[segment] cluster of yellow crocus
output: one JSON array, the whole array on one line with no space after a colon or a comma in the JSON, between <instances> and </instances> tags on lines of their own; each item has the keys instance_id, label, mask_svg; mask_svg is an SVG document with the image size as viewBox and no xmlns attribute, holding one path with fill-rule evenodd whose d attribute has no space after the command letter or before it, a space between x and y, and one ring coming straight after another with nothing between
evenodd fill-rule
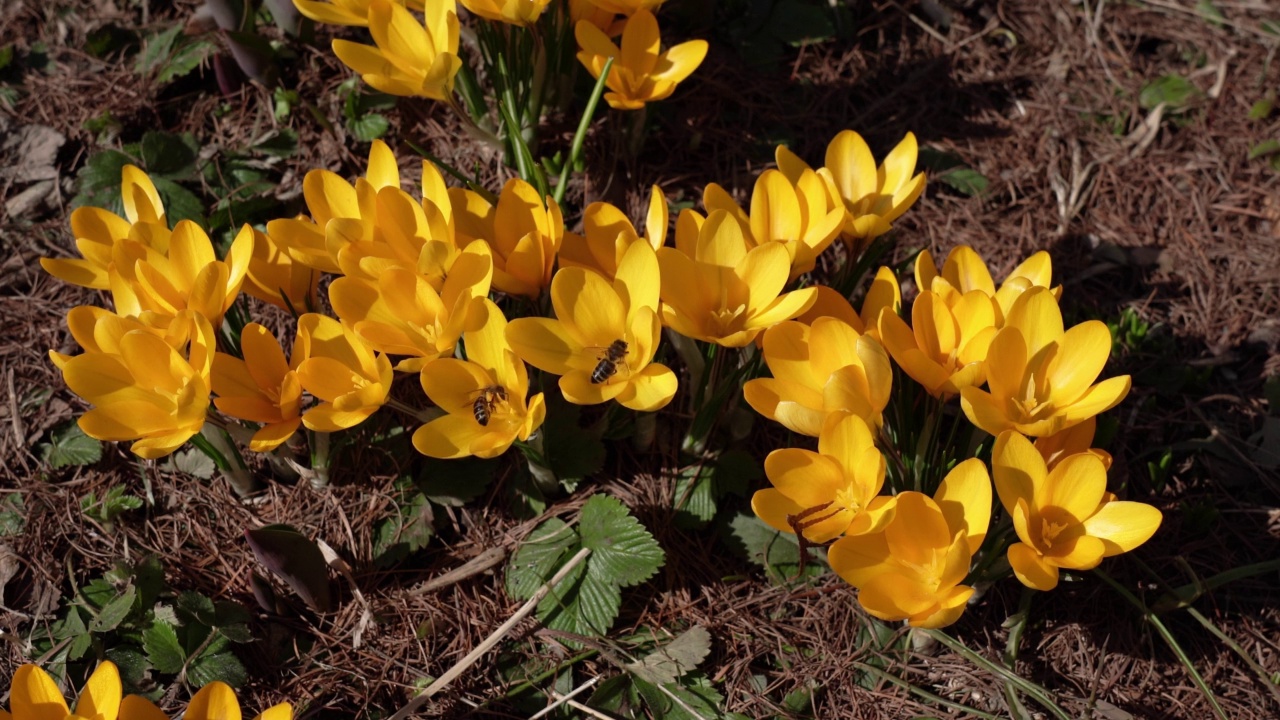
<instances>
[{"instance_id":1,"label":"cluster of yellow crocus","mask_svg":"<svg viewBox=\"0 0 1280 720\"><path fill-rule=\"evenodd\" d=\"M74 713L68 706L59 687L50 675L34 664L27 664L18 668L11 679L8 712L0 709L0 720L168 720L168 716L149 700L137 695L123 696L121 679L117 666L109 661L102 661L91 675L76 700ZM186 720L241 720L242 714L235 692L224 683L215 680L201 688L191 699L182 717ZM255 716L254 720L291 720L294 711L289 703L280 703Z\"/></svg>"},{"instance_id":2,"label":"cluster of yellow crocus","mask_svg":"<svg viewBox=\"0 0 1280 720\"><path fill-rule=\"evenodd\" d=\"M1110 455L1092 446L1096 415L1117 405L1129 391L1127 375L1096 382L1110 354L1111 338L1105 324L1093 320L1065 329L1047 253L1038 252L1014 269L997 288L985 263L971 248L960 246L949 254L940 273L927 250L915 262L916 295L908 319L900 316L901 291L891 269L880 268L858 313L840 295L823 291L822 309L765 330L761 347L772 376L745 383L744 396L756 411L793 431L818 438L818 452L787 447L770 453L764 466L771 486L754 494L752 508L768 524L812 544L832 543L828 556L832 570L859 589L859 602L872 615L921 627L940 627L956 621L975 591L966 582L978 553L1004 552L1015 576L1028 587L1048 591L1057 585L1060 569L1089 570L1104 558L1132 550L1150 538L1161 522L1161 513L1149 505L1119 500L1105 489ZM989 471L982 459L970 458L954 466L932 495L902 488L886 493L884 452L895 453L890 434L878 432L893 389L891 361L940 404L959 397L959 409L973 426L996 437ZM1004 512L1000 518L1017 538L1009 547L983 547L992 519L993 484ZM711 223L694 217L688 227Z\"/></svg>"}]
</instances>

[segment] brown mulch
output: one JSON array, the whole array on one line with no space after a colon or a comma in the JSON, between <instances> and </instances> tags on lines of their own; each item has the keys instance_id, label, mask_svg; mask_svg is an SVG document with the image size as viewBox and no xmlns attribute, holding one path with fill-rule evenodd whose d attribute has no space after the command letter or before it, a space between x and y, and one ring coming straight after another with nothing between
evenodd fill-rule
<instances>
[{"instance_id":1,"label":"brown mulch","mask_svg":"<svg viewBox=\"0 0 1280 720\"><path fill-rule=\"evenodd\" d=\"M1162 531L1134 557L1108 561L1107 572L1150 603L1166 588L1280 556L1280 479L1252 461L1250 438L1268 414L1261 383L1280 366L1280 174L1247 153L1262 141L1280 138L1280 114L1250 121L1249 107L1278 88L1275 38L1261 30L1262 20L1280 20L1266 2L1218 2L1230 23L1220 26L1196 18L1191 0L1120 4L1019 1L948 3L952 25L943 31L926 19L926 3L855 3L853 38L791 50L782 66L754 70L723 42L675 98L655 109L643 156L634 162L614 151L612 117L588 141L589 172L567 204L606 196L641 219L650 184L659 183L673 201L697 200L705 183L717 181L744 200L781 139L815 165L835 132L854 127L882 154L909 130L925 145L956 154L990 181L986 194L971 198L938 181L898 224L900 249L973 245L1000 275L1034 250L1049 249L1070 313L1113 320L1127 306L1153 325L1167 356L1120 355L1111 371L1141 374L1157 365L1189 368L1196 377L1171 386L1140 382L1116 415L1114 483L1166 512ZM67 307L103 299L47 277L36 258L71 252L65 220L75 172L96 149L84 122L109 110L130 142L151 128L193 132L209 147L236 148L272 125L270 91L248 86L233 98L220 98L208 77L161 89L139 81L129 59L96 59L81 50L87 33L110 22L132 27L144 22L134 3L83 0L45 5L22 1L0 19L0 47L45 42L55 62L49 74L25 75L16 107L0 109L5 128L39 123L61 133L56 199L19 217L0 216L0 492L21 490L31 511L26 534L5 540L19 564L12 578L0 577L0 627L11 641L0 655L0 677L30 658L22 642L34 624L48 623L76 580L97 576L119 559L154 552L164 558L169 586L255 606L248 579L257 566L240 536L246 527L284 521L326 540L352 564L366 607L341 582L342 604L331 618L275 622L273 642L251 645L244 705L255 710L286 697L314 714L340 716L399 707L424 675L439 675L513 613L500 571L482 575L425 595L413 587L493 547L514 548L533 526L503 509L501 479L465 508L437 509L438 538L410 564L388 571L371 566L375 525L392 509L393 473L358 477L320 494L305 485L272 484L261 502L242 505L223 485L138 465L124 448L111 447L94 467L49 471L30 451L53 427L83 410L47 362L47 349L72 350L63 319ZM616 632L703 624L715 640L703 669L726 698L724 709L752 716L897 718L945 712L859 669L870 663L949 700L1006 717L1003 682L943 647L920 647L908 662L867 645L869 621L856 607L854 591L831 575L792 589L770 584L759 569L729 554L712 530L682 531L671 522L672 484L635 471L641 460L622 455L601 478L549 511L568 520L591 492L608 492L631 507L669 553L661 575L626 594ZM1078 717L1113 706L1138 718L1211 718L1210 705L1152 627L1107 585L1088 576L1035 599L1016 670L1059 694L1062 705ZM349 76L324 48L303 48L286 81L334 122L332 133L298 110L289 120L301 143L281 182L281 205L295 211L301 176L315 166L354 176L365 162L343 128L335 87ZM1232 582L1194 604L1270 675L1280 672L1280 619L1273 573ZM1280 705L1237 655L1184 612L1161 617L1233 718L1276 718ZM491 187L509 174L438 106L402 103L387 139L419 142L459 168L479 167ZM990 589L952 631L969 646L999 663L1021 590L1009 581ZM494 652L443 695L437 714L451 718L506 691ZM109 532L80 513L79 498L117 484L157 501ZM1189 107L1156 117L1137 100L1144 85L1166 73L1188 77L1201 93ZM503 651L553 661L561 657L528 621L513 634ZM1178 448L1168 482L1154 486L1146 467L1165 446ZM195 3L183 1L145 18L152 31L187 15ZM806 712L780 707L781 697L820 681ZM578 680L616 671L594 658L578 664ZM281 665L270 653L296 641L300 659ZM415 154L399 144L405 177L417 179ZM752 449L762 456L775 440L757 432ZM0 199L8 200L27 186L0 183ZM519 716L500 703L476 715ZM675 459L642 458L671 472ZM709 36L712 27L689 27L685 34Z\"/></svg>"}]
</instances>

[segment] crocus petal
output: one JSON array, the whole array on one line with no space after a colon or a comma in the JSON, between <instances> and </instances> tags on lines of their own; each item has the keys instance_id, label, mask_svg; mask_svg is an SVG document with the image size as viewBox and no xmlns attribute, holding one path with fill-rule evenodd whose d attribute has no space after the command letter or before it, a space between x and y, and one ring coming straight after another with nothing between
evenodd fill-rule
<instances>
[{"instance_id":1,"label":"crocus petal","mask_svg":"<svg viewBox=\"0 0 1280 720\"><path fill-rule=\"evenodd\" d=\"M1037 489L1035 501L1037 510L1043 513L1050 507L1063 512L1078 524L1090 516L1098 507L1106 490L1106 469L1096 456L1086 453L1081 453L1064 459L1047 476L1043 485ZM1026 440L1019 444L1019 452L1026 452Z\"/></svg>"},{"instance_id":2,"label":"crocus petal","mask_svg":"<svg viewBox=\"0 0 1280 720\"><path fill-rule=\"evenodd\" d=\"M431 421L418 428L412 436L412 442L417 450L427 456L444 459L452 459L470 456L472 446L475 440L488 432L487 428L481 426L471 415L449 414Z\"/></svg>"},{"instance_id":3,"label":"crocus petal","mask_svg":"<svg viewBox=\"0 0 1280 720\"><path fill-rule=\"evenodd\" d=\"M839 539L828 549L828 561L833 571L847 582L856 587L861 587L876 576L896 569L892 559L892 552L883 533L849 535Z\"/></svg>"},{"instance_id":4,"label":"crocus petal","mask_svg":"<svg viewBox=\"0 0 1280 720\"><path fill-rule=\"evenodd\" d=\"M1159 510L1147 504L1128 501L1114 501L1103 504L1096 513L1083 522L1086 534L1102 541L1105 549L1104 555L1108 557L1130 551L1143 544L1156 532L1162 521L1162 515Z\"/></svg>"},{"instance_id":5,"label":"crocus petal","mask_svg":"<svg viewBox=\"0 0 1280 720\"><path fill-rule=\"evenodd\" d=\"M961 406L967 418L977 427L993 435L997 435L1010 429L1014 424L1005 416L1003 405L991 394L984 391L977 387L960 387L961 397Z\"/></svg>"},{"instance_id":6,"label":"crocus petal","mask_svg":"<svg viewBox=\"0 0 1280 720\"><path fill-rule=\"evenodd\" d=\"M820 435L818 448L820 453L836 460L844 467L846 473L852 475L867 462L868 453L874 452L874 442L866 421L857 415L845 414L832 419L823 429Z\"/></svg>"},{"instance_id":7,"label":"crocus petal","mask_svg":"<svg viewBox=\"0 0 1280 720\"><path fill-rule=\"evenodd\" d=\"M1057 586L1059 578L1059 572L1057 567L1047 563L1035 549L1023 543L1015 543L1009 547L1007 557L1011 567L1017 577L1025 586L1035 589L1045 591L1053 590Z\"/></svg>"},{"instance_id":8,"label":"crocus petal","mask_svg":"<svg viewBox=\"0 0 1280 720\"><path fill-rule=\"evenodd\" d=\"M587 405L599 404L614 399L629 387L629 383L622 381L617 381L617 376L609 382L597 383L591 383L589 372L577 371L572 371L565 374L560 378L559 386L566 400L574 404Z\"/></svg>"},{"instance_id":9,"label":"crocus petal","mask_svg":"<svg viewBox=\"0 0 1280 720\"><path fill-rule=\"evenodd\" d=\"M1033 503L1039 487L1044 483L1048 473L1043 459L1028 439L1014 431L1006 431L997 437L992 453L992 468L996 490L1002 504L1007 511L1012 512L1019 500L1025 501L1029 506Z\"/></svg>"},{"instance_id":10,"label":"crocus petal","mask_svg":"<svg viewBox=\"0 0 1280 720\"><path fill-rule=\"evenodd\" d=\"M931 609L936 606L938 599L935 593L924 584L913 577L893 572L889 572L876 576L868 581L859 589L858 598L859 602L868 613L881 619L891 621L905 619Z\"/></svg>"},{"instance_id":11,"label":"crocus petal","mask_svg":"<svg viewBox=\"0 0 1280 720\"><path fill-rule=\"evenodd\" d=\"M910 617L908 621L912 627L925 628L943 628L956 622L967 606L969 600L975 592L974 588L966 586L956 586L951 589L950 593L939 599L936 609Z\"/></svg>"},{"instance_id":12,"label":"crocus petal","mask_svg":"<svg viewBox=\"0 0 1280 720\"><path fill-rule=\"evenodd\" d=\"M509 322L505 334L507 342L515 353L525 362L549 373L563 375L574 370L590 373L598 361L591 358L580 343L565 327L560 321L544 318L517 318Z\"/></svg>"},{"instance_id":13,"label":"crocus petal","mask_svg":"<svg viewBox=\"0 0 1280 720\"><path fill-rule=\"evenodd\" d=\"M1048 288L1033 287L1022 294L1014 304L1006 321L1006 327L1016 327L1025 340L1028 358L1034 357L1049 344L1060 341L1064 333L1062 317L1056 299Z\"/></svg>"},{"instance_id":14,"label":"crocus petal","mask_svg":"<svg viewBox=\"0 0 1280 720\"><path fill-rule=\"evenodd\" d=\"M753 512L764 522L775 529L783 533L794 534L794 530L788 522L788 516L794 516L806 509L774 488L764 488L754 493L751 502Z\"/></svg>"},{"instance_id":15,"label":"crocus petal","mask_svg":"<svg viewBox=\"0 0 1280 720\"><path fill-rule=\"evenodd\" d=\"M241 711L234 691L227 685L219 681L214 681L204 686L190 701L183 720L241 720Z\"/></svg>"},{"instance_id":16,"label":"crocus petal","mask_svg":"<svg viewBox=\"0 0 1280 720\"><path fill-rule=\"evenodd\" d=\"M33 664L27 664L18 668L11 679L10 708L13 715L21 720L66 720L69 710L61 692L54 681L44 670Z\"/></svg>"},{"instance_id":17,"label":"crocus petal","mask_svg":"<svg viewBox=\"0 0 1280 720\"><path fill-rule=\"evenodd\" d=\"M116 720L122 698L121 681L118 669L115 664L109 661L105 661L99 664L82 689L78 698L75 710L76 715L87 720Z\"/></svg>"},{"instance_id":18,"label":"crocus petal","mask_svg":"<svg viewBox=\"0 0 1280 720\"><path fill-rule=\"evenodd\" d=\"M606 348L613 342L621 338L621 334L626 325L626 308L611 284L602 276L594 272L580 268L565 268L556 274L552 287L552 298L557 316L581 346Z\"/></svg>"},{"instance_id":19,"label":"crocus petal","mask_svg":"<svg viewBox=\"0 0 1280 720\"><path fill-rule=\"evenodd\" d=\"M130 695L123 698L119 707L119 717L125 720L169 720L167 715L150 701L137 695Z\"/></svg>"},{"instance_id":20,"label":"crocus petal","mask_svg":"<svg viewBox=\"0 0 1280 720\"><path fill-rule=\"evenodd\" d=\"M616 397L618 402L627 408L642 412L651 412L656 411L667 405L675 395L678 383L676 375L666 366L654 363L646 366L638 373L631 374L628 387Z\"/></svg>"},{"instance_id":21,"label":"crocus petal","mask_svg":"<svg viewBox=\"0 0 1280 720\"><path fill-rule=\"evenodd\" d=\"M452 358L441 358L431 362L424 367L421 376L421 384L425 393L432 402L450 414L470 414L475 401L481 390L491 385L494 381L483 368L475 363Z\"/></svg>"},{"instance_id":22,"label":"crocus petal","mask_svg":"<svg viewBox=\"0 0 1280 720\"><path fill-rule=\"evenodd\" d=\"M281 422L268 424L256 432L252 437L249 444L250 449L255 452L270 452L291 438L301 424L301 417L294 417Z\"/></svg>"},{"instance_id":23,"label":"crocus petal","mask_svg":"<svg viewBox=\"0 0 1280 720\"><path fill-rule=\"evenodd\" d=\"M985 537L989 525L992 505L992 483L986 467L979 458L970 458L954 467L939 486L934 498L941 510L953 535L965 530L970 555L977 552Z\"/></svg>"},{"instance_id":24,"label":"crocus petal","mask_svg":"<svg viewBox=\"0 0 1280 720\"><path fill-rule=\"evenodd\" d=\"M292 707L290 703L280 703L264 711L253 719L256 720L292 720L293 715L292 711Z\"/></svg>"},{"instance_id":25,"label":"crocus petal","mask_svg":"<svg viewBox=\"0 0 1280 720\"><path fill-rule=\"evenodd\" d=\"M877 178L877 170L874 157L866 143L858 133L850 130L844 130L837 134L828 145L825 160L825 168L829 170L842 197L855 202L876 190Z\"/></svg>"}]
</instances>

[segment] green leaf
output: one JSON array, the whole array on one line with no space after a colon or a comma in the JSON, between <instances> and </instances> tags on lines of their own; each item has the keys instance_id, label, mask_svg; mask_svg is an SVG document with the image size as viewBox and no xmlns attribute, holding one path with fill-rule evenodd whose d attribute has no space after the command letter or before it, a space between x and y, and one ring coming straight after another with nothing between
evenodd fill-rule
<instances>
[{"instance_id":1,"label":"green leaf","mask_svg":"<svg viewBox=\"0 0 1280 720\"><path fill-rule=\"evenodd\" d=\"M956 190L971 197L979 196L985 193L989 186L989 180L979 172L971 168L961 166L937 176L937 179L945 183Z\"/></svg>"},{"instance_id":2,"label":"green leaf","mask_svg":"<svg viewBox=\"0 0 1280 720\"><path fill-rule=\"evenodd\" d=\"M171 226L182 220L191 220L203 226L205 205L193 192L165 177L152 176L152 181L163 203L167 220Z\"/></svg>"},{"instance_id":3,"label":"green leaf","mask_svg":"<svg viewBox=\"0 0 1280 720\"><path fill-rule=\"evenodd\" d=\"M704 627L695 625L664 646L652 652L640 661L627 663L624 668L643 680L657 684L671 683L697 667L710 652L710 635Z\"/></svg>"},{"instance_id":4,"label":"green leaf","mask_svg":"<svg viewBox=\"0 0 1280 720\"><path fill-rule=\"evenodd\" d=\"M89 627L90 632L97 633L107 632L115 629L126 619L133 607L136 591L133 586L129 586L126 590L110 601L100 610L97 616L90 622Z\"/></svg>"},{"instance_id":5,"label":"green leaf","mask_svg":"<svg viewBox=\"0 0 1280 720\"><path fill-rule=\"evenodd\" d=\"M427 498L436 504L453 507L461 507L482 495L495 476L500 463L497 459L484 459L473 457L467 457L454 460L444 460L426 457L416 481L417 486Z\"/></svg>"},{"instance_id":6,"label":"green leaf","mask_svg":"<svg viewBox=\"0 0 1280 720\"><path fill-rule=\"evenodd\" d=\"M157 618L142 634L142 646L152 666L159 672L169 674L176 674L181 670L186 660L186 656L175 630L171 624Z\"/></svg>"},{"instance_id":7,"label":"green leaf","mask_svg":"<svg viewBox=\"0 0 1280 720\"><path fill-rule=\"evenodd\" d=\"M217 622L215 605L211 599L195 591L183 591L177 597L175 606L184 625L189 624L193 621L207 627L214 627Z\"/></svg>"},{"instance_id":8,"label":"green leaf","mask_svg":"<svg viewBox=\"0 0 1280 720\"><path fill-rule=\"evenodd\" d=\"M25 530L27 512L23 494L19 491L0 495L0 537L18 536Z\"/></svg>"},{"instance_id":9,"label":"green leaf","mask_svg":"<svg viewBox=\"0 0 1280 720\"><path fill-rule=\"evenodd\" d=\"M714 687L710 680L700 674L694 674L685 679L683 683L670 683L665 685L667 690L684 702L684 706L673 702L670 710L664 714L664 720L706 720L723 717L720 707L724 701L724 697Z\"/></svg>"},{"instance_id":10,"label":"green leaf","mask_svg":"<svg viewBox=\"0 0 1280 720\"><path fill-rule=\"evenodd\" d=\"M50 442L41 445L42 458L54 469L70 466L80 466L93 464L102 458L102 442L86 436L75 421L69 421L54 428L50 434Z\"/></svg>"},{"instance_id":11,"label":"green leaf","mask_svg":"<svg viewBox=\"0 0 1280 720\"><path fill-rule=\"evenodd\" d=\"M579 546L579 535L563 521L553 517L539 525L524 541L508 562L506 577L506 590L512 597L526 601L545 583Z\"/></svg>"},{"instance_id":12,"label":"green leaf","mask_svg":"<svg viewBox=\"0 0 1280 720\"><path fill-rule=\"evenodd\" d=\"M255 144L252 149L257 152L275 157L288 158L295 156L298 149L298 137L297 132L289 128L281 128L281 129L264 137Z\"/></svg>"},{"instance_id":13,"label":"green leaf","mask_svg":"<svg viewBox=\"0 0 1280 720\"><path fill-rule=\"evenodd\" d=\"M201 479L211 479L217 470L216 465L210 457L196 448L184 449L173 454L162 466L167 470L184 474Z\"/></svg>"},{"instance_id":14,"label":"green leaf","mask_svg":"<svg viewBox=\"0 0 1280 720\"><path fill-rule=\"evenodd\" d=\"M1263 120L1270 116L1274 109L1274 98L1269 97L1257 101L1251 107L1248 113L1248 120Z\"/></svg>"},{"instance_id":15,"label":"green leaf","mask_svg":"<svg viewBox=\"0 0 1280 720\"><path fill-rule=\"evenodd\" d=\"M161 66L168 58L182 32L183 27L179 24L156 33L145 39L143 51L138 55L135 64L135 70L140 74L147 75Z\"/></svg>"},{"instance_id":16,"label":"green leaf","mask_svg":"<svg viewBox=\"0 0 1280 720\"><path fill-rule=\"evenodd\" d=\"M11 64L14 56L14 48L13 44L8 44L0 47L0 70L3 70Z\"/></svg>"},{"instance_id":17,"label":"green leaf","mask_svg":"<svg viewBox=\"0 0 1280 720\"><path fill-rule=\"evenodd\" d=\"M1198 0L1195 7L1196 12L1203 18L1211 24L1217 27L1221 27L1225 24L1226 18L1211 0Z\"/></svg>"},{"instance_id":18,"label":"green leaf","mask_svg":"<svg viewBox=\"0 0 1280 720\"><path fill-rule=\"evenodd\" d=\"M592 637L602 636L608 633L617 617L621 604L621 594L619 586L591 569L589 558L587 563L579 564L539 603L536 613L538 619L550 628Z\"/></svg>"},{"instance_id":19,"label":"green leaf","mask_svg":"<svg viewBox=\"0 0 1280 720\"><path fill-rule=\"evenodd\" d=\"M104 650L105 658L115 663L121 676L121 681L125 688L137 687L141 685L151 667L146 657L134 647L125 645L119 645Z\"/></svg>"},{"instance_id":20,"label":"green leaf","mask_svg":"<svg viewBox=\"0 0 1280 720\"><path fill-rule=\"evenodd\" d=\"M562 483L568 483L588 477L600 471L606 458L606 451L598 429L583 428L580 424L581 414L580 406L568 403L557 391L544 395L547 406L546 421L542 429L544 441L544 463Z\"/></svg>"},{"instance_id":21,"label":"green leaf","mask_svg":"<svg viewBox=\"0 0 1280 720\"><path fill-rule=\"evenodd\" d=\"M1248 159L1253 160L1257 158L1271 155L1280 151L1280 140L1271 139L1260 142L1251 149L1248 154Z\"/></svg>"},{"instance_id":22,"label":"green leaf","mask_svg":"<svg viewBox=\"0 0 1280 720\"><path fill-rule=\"evenodd\" d=\"M198 151L198 145L189 134L185 137L163 131L149 131L142 136L141 149L142 160L148 173L176 177L185 177L193 171Z\"/></svg>"},{"instance_id":23,"label":"green leaf","mask_svg":"<svg viewBox=\"0 0 1280 720\"><path fill-rule=\"evenodd\" d=\"M1173 109L1183 108L1199 95L1199 90L1187 79L1179 75L1169 74L1156 79L1147 84L1139 93L1139 103L1142 108L1150 110L1162 103Z\"/></svg>"},{"instance_id":24,"label":"green leaf","mask_svg":"<svg viewBox=\"0 0 1280 720\"><path fill-rule=\"evenodd\" d=\"M349 121L349 127L354 137L360 142L371 142L382 137L389 128L389 122L386 117L378 113L369 113Z\"/></svg>"},{"instance_id":25,"label":"green leaf","mask_svg":"<svg viewBox=\"0 0 1280 720\"><path fill-rule=\"evenodd\" d=\"M182 36L183 24L178 24L147 38L143 52L139 54L134 69L140 74L146 76L154 74L156 82L163 85L188 74L198 67L218 47L208 39Z\"/></svg>"},{"instance_id":26,"label":"green leaf","mask_svg":"<svg viewBox=\"0 0 1280 720\"><path fill-rule=\"evenodd\" d=\"M794 579L800 569L800 550L794 536L776 530L766 524L753 514L745 512L734 517L728 524L731 546L750 561L764 568L776 582ZM812 556L805 566L805 576L820 575L824 568L813 560Z\"/></svg>"},{"instance_id":27,"label":"green leaf","mask_svg":"<svg viewBox=\"0 0 1280 720\"><path fill-rule=\"evenodd\" d=\"M192 661L187 671L187 679L196 687L202 687L213 681L220 681L237 688L247 680L247 673L242 663L230 652L211 654L206 652Z\"/></svg>"},{"instance_id":28,"label":"green leaf","mask_svg":"<svg viewBox=\"0 0 1280 720\"><path fill-rule=\"evenodd\" d=\"M695 465L684 469L676 481L673 498L676 512L674 520L676 526L685 529L696 529L704 526L711 521L717 510L715 487L715 467L706 465L699 466Z\"/></svg>"},{"instance_id":29,"label":"green leaf","mask_svg":"<svg viewBox=\"0 0 1280 720\"><path fill-rule=\"evenodd\" d=\"M379 525L375 536L374 555L376 561L381 567L401 561L410 554L426 547L434 535L433 516L430 503L421 493L403 494L397 499L394 513Z\"/></svg>"},{"instance_id":30,"label":"green leaf","mask_svg":"<svg viewBox=\"0 0 1280 720\"><path fill-rule=\"evenodd\" d=\"M774 6L766 26L770 35L780 41L793 46L820 42L834 38L837 33L830 14L826 8L798 2L777 2Z\"/></svg>"},{"instance_id":31,"label":"green leaf","mask_svg":"<svg viewBox=\"0 0 1280 720\"><path fill-rule=\"evenodd\" d=\"M588 562L593 575L605 578L621 586L631 586L647 580L661 567L665 559L665 554L649 532L633 517L619 500L605 495L595 495L587 500L582 509L579 525L582 546L592 549L593 553Z\"/></svg>"},{"instance_id":32,"label":"green leaf","mask_svg":"<svg viewBox=\"0 0 1280 720\"><path fill-rule=\"evenodd\" d=\"M288 525L271 525L244 531L256 559L283 580L314 610L325 612L330 608L330 591L327 565L317 545L311 540Z\"/></svg>"},{"instance_id":33,"label":"green leaf","mask_svg":"<svg viewBox=\"0 0 1280 720\"><path fill-rule=\"evenodd\" d=\"M134 565L132 574L134 586L138 588L138 607L145 612L152 609L166 587L163 568L158 558L154 555L148 555Z\"/></svg>"},{"instance_id":34,"label":"green leaf","mask_svg":"<svg viewBox=\"0 0 1280 720\"><path fill-rule=\"evenodd\" d=\"M91 633L87 632L76 636L68 646L67 655L68 660L78 660L84 656L91 646L93 637Z\"/></svg>"}]
</instances>

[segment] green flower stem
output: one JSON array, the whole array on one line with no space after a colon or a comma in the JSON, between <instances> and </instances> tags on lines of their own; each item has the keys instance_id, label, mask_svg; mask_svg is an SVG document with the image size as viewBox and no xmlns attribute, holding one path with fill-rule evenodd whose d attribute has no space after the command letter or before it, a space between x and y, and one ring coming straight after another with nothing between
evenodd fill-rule
<instances>
[{"instance_id":1,"label":"green flower stem","mask_svg":"<svg viewBox=\"0 0 1280 720\"><path fill-rule=\"evenodd\" d=\"M318 489L326 488L330 482L329 466L330 442L330 433L322 431L308 431L309 445L311 449L311 473L310 480L313 488Z\"/></svg>"},{"instance_id":2,"label":"green flower stem","mask_svg":"<svg viewBox=\"0 0 1280 720\"><path fill-rule=\"evenodd\" d=\"M1145 620L1150 623L1178 658L1190 675L1195 684L1209 702L1216 716L1222 720L1228 720L1228 717L1210 688L1193 663L1172 634L1155 613L1148 608L1143 601L1101 569L1094 569L1094 574L1110 586L1143 614Z\"/></svg>"},{"instance_id":3,"label":"green flower stem","mask_svg":"<svg viewBox=\"0 0 1280 720\"><path fill-rule=\"evenodd\" d=\"M1002 665L992 662L942 631L937 629L924 631L929 635L975 665L1003 679L1034 700L1060 720L1072 720L1071 716L1053 700L1052 693L1045 688L1018 675Z\"/></svg>"},{"instance_id":4,"label":"green flower stem","mask_svg":"<svg viewBox=\"0 0 1280 720\"><path fill-rule=\"evenodd\" d=\"M192 444L213 460L216 466L238 496L242 498L249 497L261 491L261 486L248 469L235 443L225 429L221 421L211 418L206 423L200 433L192 437Z\"/></svg>"},{"instance_id":5,"label":"green flower stem","mask_svg":"<svg viewBox=\"0 0 1280 720\"><path fill-rule=\"evenodd\" d=\"M572 141L570 152L564 163L553 195L557 203L562 202L567 189L569 173L580 159L585 138L593 116L606 86L606 82L615 59L609 57L592 91Z\"/></svg>"}]
</instances>

